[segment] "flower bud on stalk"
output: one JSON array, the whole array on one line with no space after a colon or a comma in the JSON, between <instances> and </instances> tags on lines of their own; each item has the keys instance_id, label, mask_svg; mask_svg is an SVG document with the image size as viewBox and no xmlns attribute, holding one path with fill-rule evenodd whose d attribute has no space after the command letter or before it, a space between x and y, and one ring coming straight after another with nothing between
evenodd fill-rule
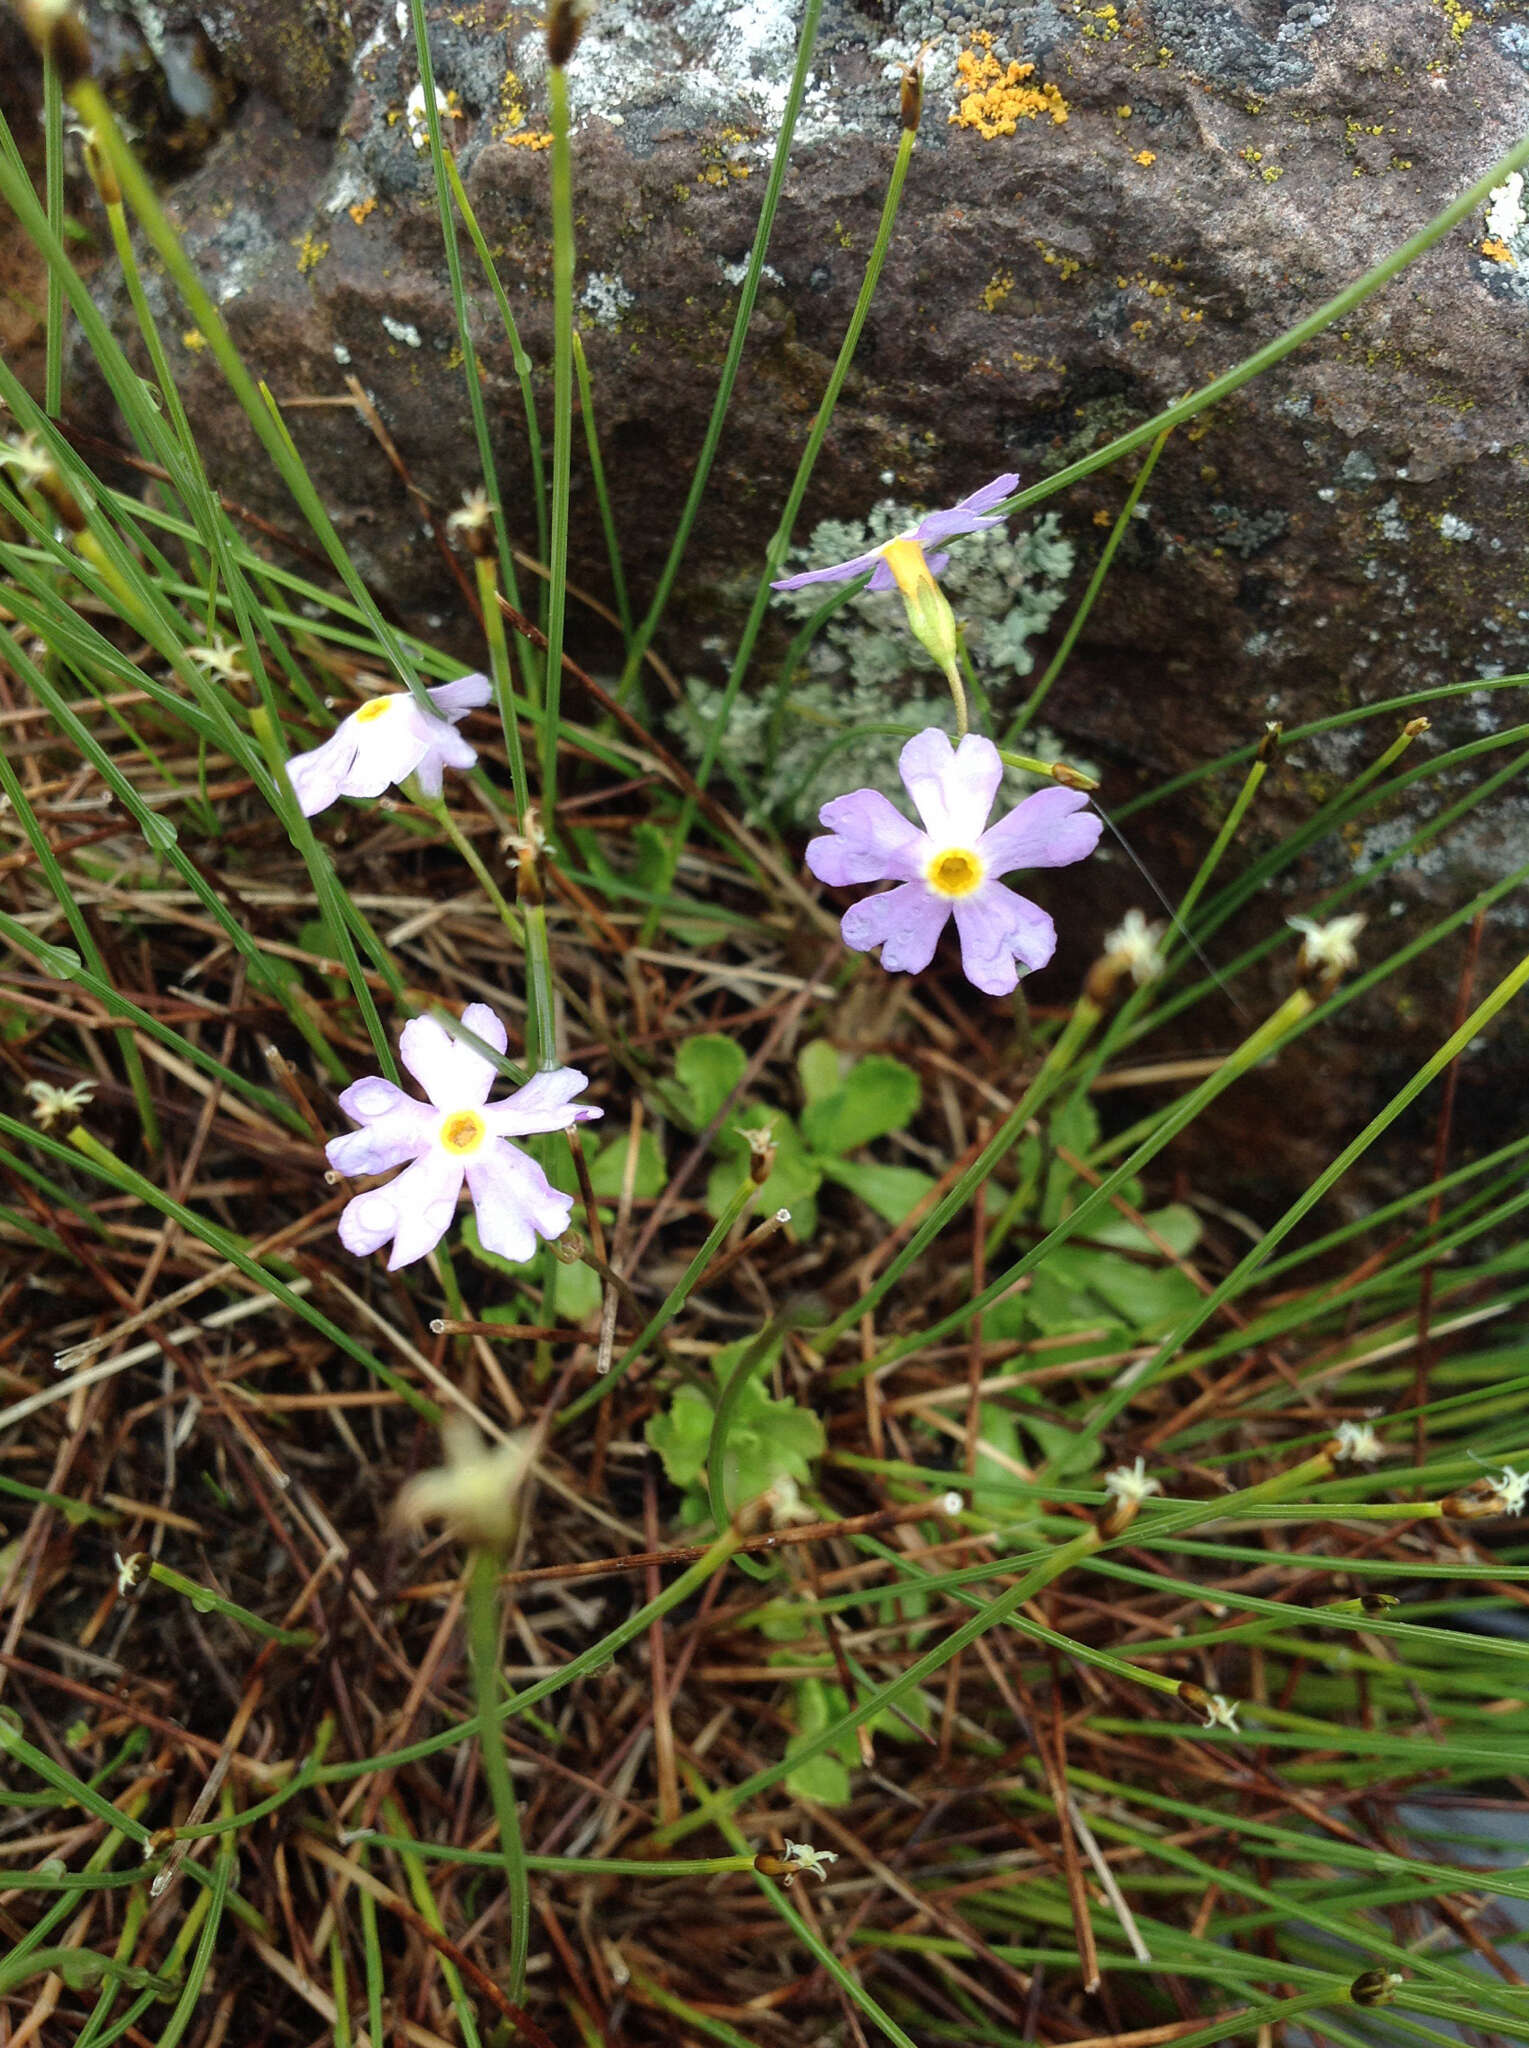
<instances>
[{"instance_id":1,"label":"flower bud on stalk","mask_svg":"<svg viewBox=\"0 0 1529 2048\"><path fill-rule=\"evenodd\" d=\"M592 10L592 0L552 0L547 19L546 44L549 63L559 68L566 66L574 52Z\"/></svg>"},{"instance_id":2,"label":"flower bud on stalk","mask_svg":"<svg viewBox=\"0 0 1529 2048\"><path fill-rule=\"evenodd\" d=\"M24 25L41 55L55 66L65 95L91 73L92 63L89 41L83 23L67 0L22 0L19 9Z\"/></svg>"},{"instance_id":3,"label":"flower bud on stalk","mask_svg":"<svg viewBox=\"0 0 1529 2048\"><path fill-rule=\"evenodd\" d=\"M544 900L541 864L546 841L535 806L527 810L519 843L516 877L517 881L517 900L521 905L540 906Z\"/></svg>"},{"instance_id":4,"label":"flower bud on stalk","mask_svg":"<svg viewBox=\"0 0 1529 2048\"><path fill-rule=\"evenodd\" d=\"M83 135L82 150L87 170L104 205L108 207L121 207L122 194L115 170L106 154L100 148L92 131Z\"/></svg>"},{"instance_id":5,"label":"flower bud on stalk","mask_svg":"<svg viewBox=\"0 0 1529 2048\"><path fill-rule=\"evenodd\" d=\"M476 559L493 559L495 551L492 506L483 491L465 492L462 507L448 517L448 533L461 539L468 552Z\"/></svg>"},{"instance_id":6,"label":"flower bud on stalk","mask_svg":"<svg viewBox=\"0 0 1529 2048\"><path fill-rule=\"evenodd\" d=\"M900 87L900 120L903 130L916 134L920 123L923 103L923 69L928 50L927 43L902 72Z\"/></svg>"},{"instance_id":7,"label":"flower bud on stalk","mask_svg":"<svg viewBox=\"0 0 1529 2048\"><path fill-rule=\"evenodd\" d=\"M1350 1985L1348 1994L1351 2002L1362 2007L1374 2008L1390 2002L1404 1980L1400 1973L1377 1968L1361 1973Z\"/></svg>"},{"instance_id":8,"label":"flower bud on stalk","mask_svg":"<svg viewBox=\"0 0 1529 2048\"><path fill-rule=\"evenodd\" d=\"M1105 950L1085 977L1084 991L1089 1000L1107 1012L1129 983L1139 988L1161 975L1165 963L1159 946L1165 927L1160 923L1150 923L1139 909L1128 910L1120 926L1105 937Z\"/></svg>"}]
</instances>

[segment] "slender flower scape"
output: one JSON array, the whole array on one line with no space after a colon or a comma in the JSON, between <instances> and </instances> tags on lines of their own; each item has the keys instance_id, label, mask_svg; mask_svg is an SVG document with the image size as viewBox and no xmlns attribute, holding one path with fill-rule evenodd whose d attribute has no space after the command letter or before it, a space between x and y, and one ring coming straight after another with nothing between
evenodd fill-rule
<instances>
[{"instance_id":1,"label":"slender flower scape","mask_svg":"<svg viewBox=\"0 0 1529 2048\"><path fill-rule=\"evenodd\" d=\"M373 798L413 774L423 795L434 798L442 793L444 767L468 770L476 763L476 751L454 728L469 711L489 703L493 688L487 676L476 672L427 691L440 716L425 713L407 690L374 697L345 719L321 746L293 757L285 766L303 814L310 817L332 805L341 796Z\"/></svg>"},{"instance_id":2,"label":"slender flower scape","mask_svg":"<svg viewBox=\"0 0 1529 2048\"><path fill-rule=\"evenodd\" d=\"M844 942L856 951L882 946L881 965L888 971L918 972L929 964L946 921L954 914L967 979L996 997L1017 987L1018 964L1029 972L1047 965L1056 947L1055 925L1040 908L996 879L1017 869L1069 865L1092 853L1103 826L1082 792L1054 786L1034 793L990 827L985 825L1004 771L997 748L987 738L967 734L954 749L944 732L930 727L904 745L899 771L926 829L917 829L880 792L863 788L828 802L818 815L831 834L808 842L806 864L820 881L836 886L891 879L900 886L858 902L843 915Z\"/></svg>"},{"instance_id":3,"label":"slender flower scape","mask_svg":"<svg viewBox=\"0 0 1529 2048\"><path fill-rule=\"evenodd\" d=\"M431 1019L419 1018L406 1025L399 1040L402 1062L430 1099L428 1107L378 1075L361 1079L339 1096L340 1107L363 1128L329 1141L325 1153L333 1169L347 1175L379 1173L409 1161L404 1172L386 1186L365 1191L349 1201L338 1222L342 1244L361 1257L391 1243L390 1272L431 1252L450 1225L465 1178L474 1204L482 1248L514 1262L531 1257L538 1236L555 1240L567 1227L573 1199L552 1187L539 1165L508 1140L528 1134L561 1130L604 1114L594 1106L575 1106L573 1100L587 1085L585 1074L569 1068L542 1073L498 1103L487 1102L497 1071L488 1059ZM507 1048L506 1027L486 1005L473 1003L464 1010L462 1023L500 1054Z\"/></svg>"}]
</instances>

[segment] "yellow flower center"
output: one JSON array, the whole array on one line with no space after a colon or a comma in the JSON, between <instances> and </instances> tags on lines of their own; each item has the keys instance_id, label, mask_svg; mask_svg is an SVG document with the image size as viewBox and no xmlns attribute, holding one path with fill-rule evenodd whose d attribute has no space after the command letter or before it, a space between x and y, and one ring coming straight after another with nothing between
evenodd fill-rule
<instances>
[{"instance_id":1,"label":"yellow flower center","mask_svg":"<svg viewBox=\"0 0 1529 2048\"><path fill-rule=\"evenodd\" d=\"M467 1156L479 1149L487 1135L487 1125L481 1114L473 1110L462 1110L450 1114L442 1124L439 1135L440 1144L450 1153L460 1156Z\"/></svg>"},{"instance_id":2,"label":"yellow flower center","mask_svg":"<svg viewBox=\"0 0 1529 2048\"><path fill-rule=\"evenodd\" d=\"M948 848L936 853L928 863L926 877L930 885L937 893L950 898L964 897L976 889L983 880L984 871L983 864L974 851L962 848Z\"/></svg>"},{"instance_id":3,"label":"yellow flower center","mask_svg":"<svg viewBox=\"0 0 1529 2048\"><path fill-rule=\"evenodd\" d=\"M910 538L901 536L885 544L881 552L886 563L904 596L911 603L922 586L933 582L921 544Z\"/></svg>"},{"instance_id":4,"label":"yellow flower center","mask_svg":"<svg viewBox=\"0 0 1529 2048\"><path fill-rule=\"evenodd\" d=\"M370 700L361 706L354 715L358 723L370 723L385 715L396 700L398 693L388 693Z\"/></svg>"}]
</instances>

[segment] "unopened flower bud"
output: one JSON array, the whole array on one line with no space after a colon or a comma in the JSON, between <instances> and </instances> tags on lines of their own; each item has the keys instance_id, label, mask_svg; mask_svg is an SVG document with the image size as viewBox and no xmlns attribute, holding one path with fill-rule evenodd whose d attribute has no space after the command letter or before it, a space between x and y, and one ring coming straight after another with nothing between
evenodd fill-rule
<instances>
[{"instance_id":1,"label":"unopened flower bud","mask_svg":"<svg viewBox=\"0 0 1529 2048\"><path fill-rule=\"evenodd\" d=\"M1407 722L1403 729L1403 736L1410 741L1425 734L1431 730L1431 720L1425 716L1418 716Z\"/></svg>"},{"instance_id":2,"label":"unopened flower bud","mask_svg":"<svg viewBox=\"0 0 1529 2048\"><path fill-rule=\"evenodd\" d=\"M582 1234L576 1230L570 1229L553 1242L554 1255L560 1263L570 1266L578 1264L584 1256L585 1246Z\"/></svg>"},{"instance_id":3,"label":"unopened flower bud","mask_svg":"<svg viewBox=\"0 0 1529 2048\"><path fill-rule=\"evenodd\" d=\"M1265 732L1258 744L1256 758L1259 763L1266 764L1277 757L1283 733L1282 721L1272 720L1267 722Z\"/></svg>"}]
</instances>

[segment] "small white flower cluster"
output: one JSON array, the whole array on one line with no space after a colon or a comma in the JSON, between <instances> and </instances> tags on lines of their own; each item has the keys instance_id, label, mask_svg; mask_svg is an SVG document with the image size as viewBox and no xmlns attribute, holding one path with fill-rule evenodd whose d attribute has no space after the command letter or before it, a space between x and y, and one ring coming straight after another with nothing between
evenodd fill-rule
<instances>
[{"instance_id":1,"label":"small white flower cluster","mask_svg":"<svg viewBox=\"0 0 1529 2048\"><path fill-rule=\"evenodd\" d=\"M823 1881L827 1881L827 1866L838 1860L837 1852L816 1849L809 1844L794 1842L788 1838L783 1841L782 1861L791 1867L781 1873L780 1881L784 1887L789 1887L797 1875L812 1875Z\"/></svg>"},{"instance_id":2,"label":"small white flower cluster","mask_svg":"<svg viewBox=\"0 0 1529 2048\"><path fill-rule=\"evenodd\" d=\"M91 1102L97 1084L91 1080L85 1080L60 1088L39 1079L25 1083L25 1092L33 1099L32 1118L45 1130L61 1119L74 1119Z\"/></svg>"},{"instance_id":3,"label":"small white flower cluster","mask_svg":"<svg viewBox=\"0 0 1529 2048\"><path fill-rule=\"evenodd\" d=\"M1240 1704L1218 1693L1206 1696L1203 1726L1208 1729L1219 1726L1234 1732L1239 1732L1237 1718Z\"/></svg>"},{"instance_id":4,"label":"small white flower cluster","mask_svg":"<svg viewBox=\"0 0 1529 2048\"><path fill-rule=\"evenodd\" d=\"M1166 927L1162 924L1149 922L1140 910L1133 907L1125 913L1122 923L1104 939L1105 956L1119 962L1139 988L1162 975L1165 963L1160 944Z\"/></svg>"},{"instance_id":5,"label":"small white flower cluster","mask_svg":"<svg viewBox=\"0 0 1529 2048\"><path fill-rule=\"evenodd\" d=\"M1138 1455L1132 1466L1122 1466L1106 1474L1103 1483L1105 1490L1119 1506L1136 1506L1149 1497L1160 1494L1164 1491L1160 1482L1146 1474L1144 1459Z\"/></svg>"},{"instance_id":6,"label":"small white flower cluster","mask_svg":"<svg viewBox=\"0 0 1529 2048\"><path fill-rule=\"evenodd\" d=\"M1289 926L1303 935L1300 964L1302 971L1335 982L1358 966L1358 954L1354 942L1368 920L1363 913L1350 913L1335 918L1324 924L1303 916L1296 916L1285 920Z\"/></svg>"},{"instance_id":7,"label":"small white flower cluster","mask_svg":"<svg viewBox=\"0 0 1529 2048\"><path fill-rule=\"evenodd\" d=\"M1363 1464L1377 1462L1386 1455L1386 1449L1371 1424L1345 1421L1338 1425L1334 1435L1334 1460Z\"/></svg>"}]
</instances>

